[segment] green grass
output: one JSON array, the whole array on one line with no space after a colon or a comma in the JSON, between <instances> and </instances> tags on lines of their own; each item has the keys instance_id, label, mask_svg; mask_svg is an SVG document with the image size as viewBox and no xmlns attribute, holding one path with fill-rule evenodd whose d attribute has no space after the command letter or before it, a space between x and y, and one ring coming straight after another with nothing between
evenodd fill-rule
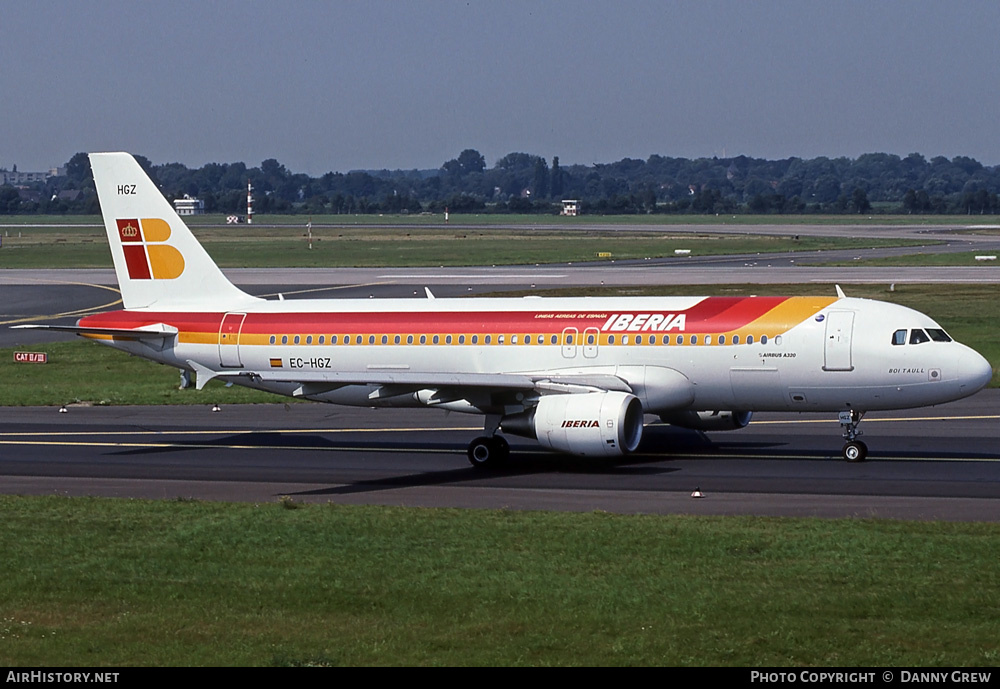
<instances>
[{"instance_id":1,"label":"green grass","mask_svg":"<svg viewBox=\"0 0 1000 689\"><path fill-rule=\"evenodd\" d=\"M0 380L4 381L0 391L0 406L42 406L81 403L97 405L170 404L212 404L271 403L292 400L238 386L228 387L214 379L201 392L192 388L179 390L179 369L154 363L99 344L78 339L73 341L0 349ZM47 364L14 363L12 355L14 350L29 351L44 351L50 356Z\"/></svg>"},{"instance_id":2,"label":"green grass","mask_svg":"<svg viewBox=\"0 0 1000 689\"><path fill-rule=\"evenodd\" d=\"M811 265L842 266L852 267L857 266L987 266L997 266L997 260L985 261L977 261L975 256L986 255L997 256L997 252L990 250L983 250L979 251L946 253L920 253L887 257L863 258L856 260L839 262L817 263Z\"/></svg>"},{"instance_id":3,"label":"green grass","mask_svg":"<svg viewBox=\"0 0 1000 689\"><path fill-rule=\"evenodd\" d=\"M77 340L69 342L24 347L0 349L0 406L37 406L80 402L92 404L226 404L275 402L284 398L235 386L228 388L214 380L203 390L178 390L179 375L176 369L143 360L95 343ZM996 287L991 285L917 285L905 284L891 291L883 285L850 285L845 288L849 296L877 299L902 304L926 313L939 322L953 337L977 350L991 362L995 375L990 387L1000 387L996 373L1000 365L1000 339L997 334L1000 317L1000 301L996 297ZM797 295L833 293L833 288L814 285L719 285L715 286L664 286L649 288L616 288L608 287L543 291L533 290L529 293L553 296L574 296L585 292L594 296L717 295ZM14 349L49 352L48 364L25 364L12 361Z\"/></svg>"},{"instance_id":4,"label":"green grass","mask_svg":"<svg viewBox=\"0 0 1000 689\"><path fill-rule=\"evenodd\" d=\"M400 665L987 666L1000 660L1000 578L994 558L1000 527L995 524L587 514L303 505L292 502L257 505L173 501L0 497L5 529L0 530L0 638L0 663L10 666Z\"/></svg>"},{"instance_id":5,"label":"green grass","mask_svg":"<svg viewBox=\"0 0 1000 689\"><path fill-rule=\"evenodd\" d=\"M102 216L98 215L5 215L0 218L0 230L8 237L10 232L17 232L22 226L53 225L78 226L89 225L103 226ZM223 217L222 222L226 222Z\"/></svg>"},{"instance_id":6,"label":"green grass","mask_svg":"<svg viewBox=\"0 0 1000 689\"><path fill-rule=\"evenodd\" d=\"M657 232L580 231L569 235L562 231L488 227L477 229L338 227L315 228L313 232L313 249L309 249L304 227L195 227L194 231L212 257L222 267L299 267L485 265L597 261L603 253L617 259L673 256L675 249L689 249L694 256L916 245L913 241L878 239L794 238L780 236L671 233L667 227ZM96 228L40 228L22 229L19 237L6 238L0 253L0 268L111 268L111 257L103 230Z\"/></svg>"}]
</instances>

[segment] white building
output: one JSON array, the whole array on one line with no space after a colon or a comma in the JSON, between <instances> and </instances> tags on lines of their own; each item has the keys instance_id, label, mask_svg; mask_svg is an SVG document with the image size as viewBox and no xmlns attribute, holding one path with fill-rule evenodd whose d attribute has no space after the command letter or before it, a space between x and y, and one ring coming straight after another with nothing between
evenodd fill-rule
<instances>
[{"instance_id":1,"label":"white building","mask_svg":"<svg viewBox=\"0 0 1000 689\"><path fill-rule=\"evenodd\" d=\"M177 213L182 216L189 215L195 215L204 214L204 201L185 194L183 198L174 199L174 206Z\"/></svg>"},{"instance_id":2,"label":"white building","mask_svg":"<svg viewBox=\"0 0 1000 689\"><path fill-rule=\"evenodd\" d=\"M58 169L54 169L47 172L19 172L16 164L10 172L4 168L0 168L0 186L5 185L17 186L31 184L37 182L43 182L50 177L54 176Z\"/></svg>"}]
</instances>

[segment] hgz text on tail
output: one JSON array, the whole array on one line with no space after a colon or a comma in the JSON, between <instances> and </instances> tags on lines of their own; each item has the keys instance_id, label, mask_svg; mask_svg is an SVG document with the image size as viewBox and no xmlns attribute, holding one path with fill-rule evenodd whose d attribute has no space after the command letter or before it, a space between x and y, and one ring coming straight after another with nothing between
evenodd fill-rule
<instances>
[{"instance_id":1,"label":"hgz text on tail","mask_svg":"<svg viewBox=\"0 0 1000 689\"><path fill-rule=\"evenodd\" d=\"M202 305L209 300L231 310L256 299L235 287L224 275L131 154L121 152L89 154L91 165L124 305L128 309L154 308L161 309L166 307L184 310Z\"/></svg>"}]
</instances>

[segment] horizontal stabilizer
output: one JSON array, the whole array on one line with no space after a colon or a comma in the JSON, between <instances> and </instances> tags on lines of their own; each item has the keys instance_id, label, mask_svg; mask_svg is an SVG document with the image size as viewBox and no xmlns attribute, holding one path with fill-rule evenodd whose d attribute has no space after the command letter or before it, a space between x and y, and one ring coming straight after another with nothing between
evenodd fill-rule
<instances>
[{"instance_id":1,"label":"horizontal stabilizer","mask_svg":"<svg viewBox=\"0 0 1000 689\"><path fill-rule=\"evenodd\" d=\"M52 325L43 325L31 324L14 326L10 329L31 329L73 333L84 336L89 335L95 335L142 340L165 339L178 334L178 328L161 323L157 323L132 329L122 328L95 327Z\"/></svg>"}]
</instances>

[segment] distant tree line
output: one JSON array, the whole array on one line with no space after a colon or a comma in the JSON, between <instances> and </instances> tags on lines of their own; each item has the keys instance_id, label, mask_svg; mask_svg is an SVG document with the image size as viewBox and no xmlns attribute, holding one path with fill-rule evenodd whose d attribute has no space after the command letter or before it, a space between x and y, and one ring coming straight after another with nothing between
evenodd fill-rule
<instances>
[{"instance_id":1,"label":"distant tree line","mask_svg":"<svg viewBox=\"0 0 1000 689\"><path fill-rule=\"evenodd\" d=\"M734 213L773 214L835 213L984 214L1000 213L1000 166L988 167L967 156L930 158L916 153L903 157L878 152L857 157L767 160L747 157L686 159L653 155L645 160L627 158L607 164L561 166L558 156L549 161L537 155L516 152L505 155L489 168L480 152L468 148L437 169L330 172L318 177L292 172L273 158L251 168L242 163L209 163L195 170L178 163L154 164L142 156L136 157L170 200L188 195L202 199L208 213L244 214L246 207L247 180L254 188L254 212L328 214L449 212L456 213L556 213L561 199L579 199L583 213L607 214ZM0 187L0 214L31 213L97 213L98 207L87 156L78 152L66 165L66 174L22 188Z\"/></svg>"}]
</instances>

